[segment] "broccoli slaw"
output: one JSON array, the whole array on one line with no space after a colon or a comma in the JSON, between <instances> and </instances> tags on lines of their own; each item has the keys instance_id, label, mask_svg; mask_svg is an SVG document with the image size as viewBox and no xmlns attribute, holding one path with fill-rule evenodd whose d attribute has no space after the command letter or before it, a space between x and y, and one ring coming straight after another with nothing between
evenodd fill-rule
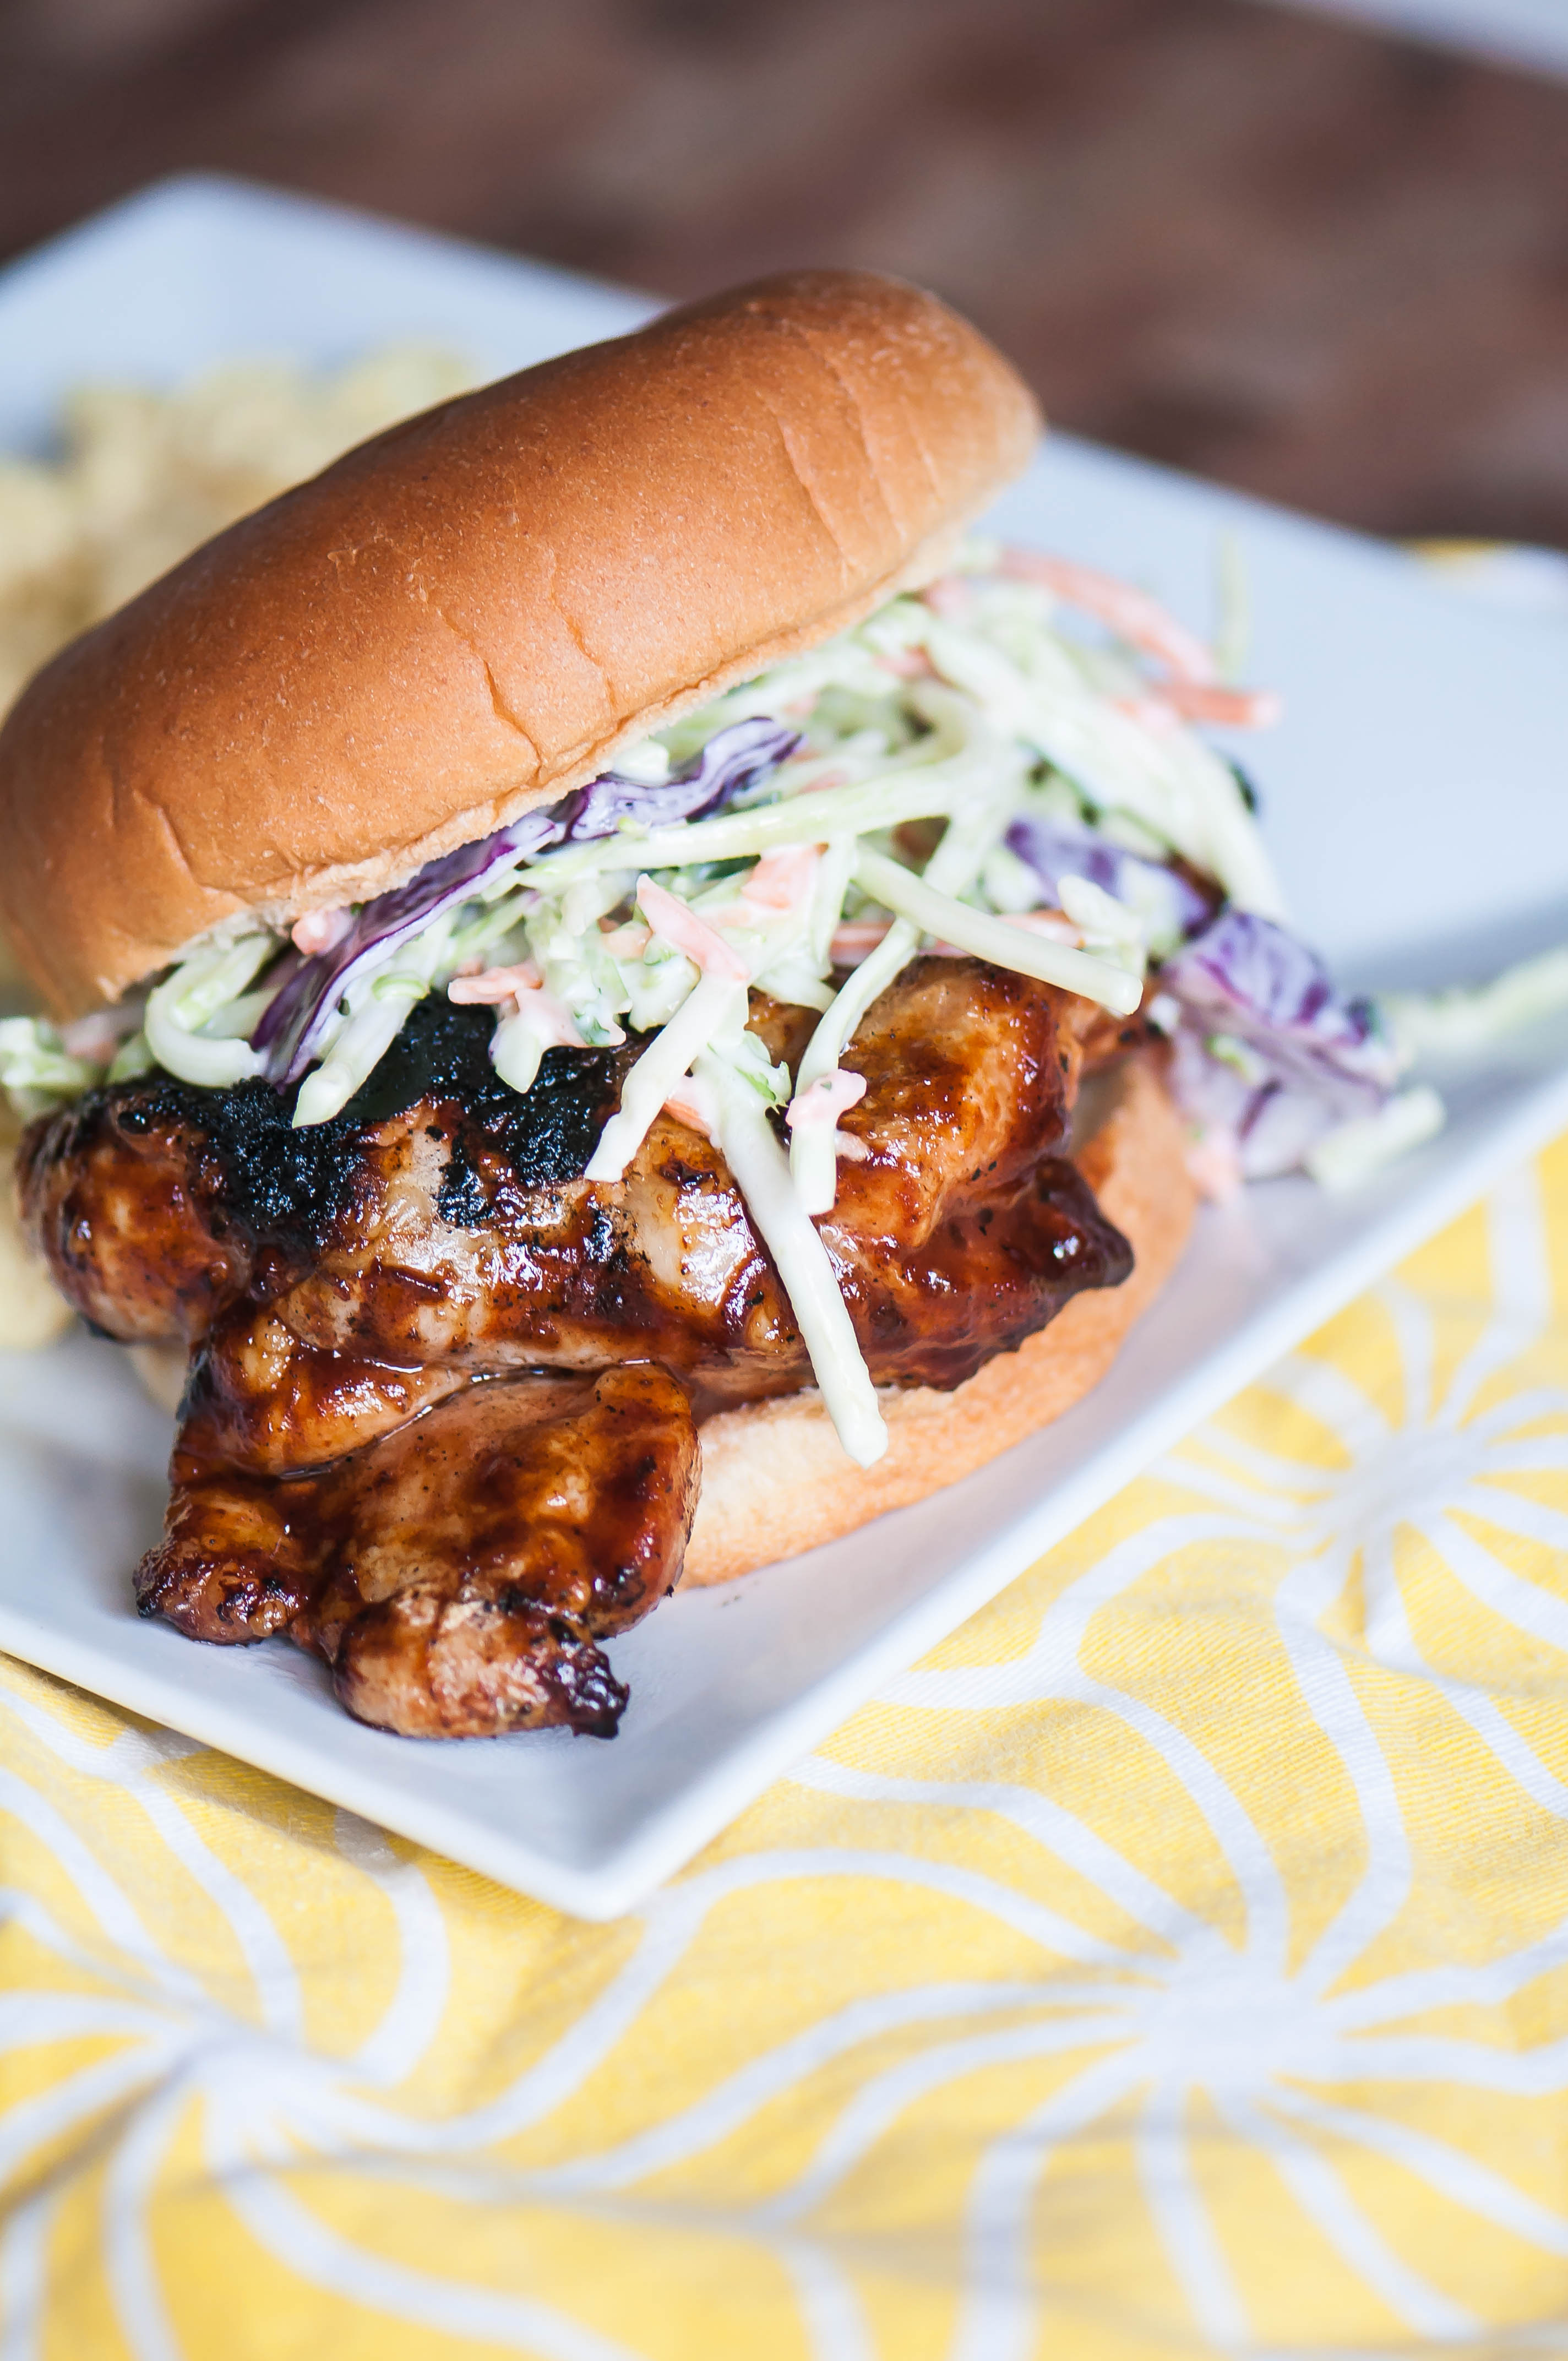
<instances>
[{"instance_id":1,"label":"broccoli slaw","mask_svg":"<svg viewBox=\"0 0 1568 2361\"><path fill-rule=\"evenodd\" d=\"M817 1224L833 1209L839 1161L861 1148L838 1124L865 1088L845 1058L872 1003L915 957L964 951L1081 995L1165 1035L1198 1177L1217 1195L1248 1179L1305 1166L1331 1185L1352 1180L1442 1120L1433 1093L1397 1089L1404 1058L1371 1003L1340 1001L1316 956L1292 936L1244 779L1193 726L1272 719L1270 701L1226 685L1210 651L1139 591L1077 566L975 543L949 575L643 739L602 776L447 857L375 901L197 948L139 1000L59 1030L36 1018L0 1023L0 1079L31 1111L155 1067L201 1087L262 1082L294 1092L296 1126L340 1115L427 994L494 1010L491 1060L510 1088L527 1093L551 1050L638 1044L586 1178L617 1183L666 1106L718 1143L781 1276L827 1406L850 1455L868 1466L887 1444L875 1392ZM773 1062L747 1021L753 992L818 1013L797 1071Z\"/></svg>"}]
</instances>

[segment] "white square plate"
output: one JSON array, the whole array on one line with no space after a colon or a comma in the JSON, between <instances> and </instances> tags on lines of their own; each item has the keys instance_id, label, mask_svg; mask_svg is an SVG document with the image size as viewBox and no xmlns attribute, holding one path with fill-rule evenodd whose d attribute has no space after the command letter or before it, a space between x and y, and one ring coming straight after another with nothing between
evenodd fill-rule
<instances>
[{"instance_id":1,"label":"white square plate","mask_svg":"<svg viewBox=\"0 0 1568 2361\"><path fill-rule=\"evenodd\" d=\"M1387 1265L1463 1208L1493 1175L1568 1123L1568 1023L1514 1044L1484 1077L1453 1089L1442 1137L1347 1201L1292 1180L1253 1190L1239 1208L1205 1213L1183 1268L1101 1389L1065 1419L959 1487L791 1565L668 1603L612 1652L633 1700L613 1745L554 1733L466 1744L406 1741L356 1726L334 1702L323 1667L281 1642L236 1652L197 1647L132 1612L129 1570L159 1529L169 1434L114 1348L78 1335L45 1356L0 1357L0 1646L567 1910L602 1919L630 1908L845 1716ZM1300 924L1351 983L1459 981L1568 933L1568 752L1562 626L1475 607L1384 548L1062 438L997 511L1001 530L1145 580L1197 624L1205 621L1218 535L1236 536L1250 572L1256 624L1255 677L1285 692L1286 724L1247 749L1274 850ZM0 448L40 442L64 389L86 375L167 380L234 355L283 351L331 362L394 336L438 336L494 374L633 324L651 307L631 295L309 203L210 181L157 188L16 267L0 282Z\"/></svg>"}]
</instances>

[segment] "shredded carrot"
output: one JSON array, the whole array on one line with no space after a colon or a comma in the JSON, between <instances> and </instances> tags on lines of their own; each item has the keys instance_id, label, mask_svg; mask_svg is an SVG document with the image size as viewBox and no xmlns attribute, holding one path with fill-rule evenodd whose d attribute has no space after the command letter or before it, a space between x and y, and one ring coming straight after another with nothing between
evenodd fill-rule
<instances>
[{"instance_id":1,"label":"shredded carrot","mask_svg":"<svg viewBox=\"0 0 1568 2361\"><path fill-rule=\"evenodd\" d=\"M1217 671L1212 651L1147 594L1096 569L1011 546L1002 554L998 571L1013 578L1036 582L1057 597L1097 618L1120 636L1166 664L1178 682L1207 686L1217 682Z\"/></svg>"},{"instance_id":2,"label":"shredded carrot","mask_svg":"<svg viewBox=\"0 0 1568 2361\"><path fill-rule=\"evenodd\" d=\"M864 1075L840 1067L819 1076L792 1100L784 1118L791 1130L836 1126L839 1116L859 1103L865 1096L868 1085Z\"/></svg>"},{"instance_id":3,"label":"shredded carrot","mask_svg":"<svg viewBox=\"0 0 1568 2361\"><path fill-rule=\"evenodd\" d=\"M1162 687L1162 696L1184 719L1211 722L1216 725L1255 729L1268 728L1280 719L1281 700L1272 691L1245 691L1216 686L1172 681Z\"/></svg>"},{"instance_id":4,"label":"shredded carrot","mask_svg":"<svg viewBox=\"0 0 1568 2361\"><path fill-rule=\"evenodd\" d=\"M877 947L890 928L891 920L876 921L842 921L835 929L829 948L830 961L834 966L850 967L857 965Z\"/></svg>"},{"instance_id":5,"label":"shredded carrot","mask_svg":"<svg viewBox=\"0 0 1568 2361\"><path fill-rule=\"evenodd\" d=\"M675 1084L664 1101L664 1111L717 1144L719 1127L719 1112L718 1095L711 1082L688 1073Z\"/></svg>"},{"instance_id":6,"label":"shredded carrot","mask_svg":"<svg viewBox=\"0 0 1568 2361\"><path fill-rule=\"evenodd\" d=\"M691 960L704 974L718 974L743 983L750 981L750 971L738 951L717 930L681 900L644 874L638 882L637 902L653 931Z\"/></svg>"},{"instance_id":7,"label":"shredded carrot","mask_svg":"<svg viewBox=\"0 0 1568 2361\"><path fill-rule=\"evenodd\" d=\"M765 911L783 914L795 910L808 897L814 882L820 849L809 844L785 847L765 854L740 885L741 899Z\"/></svg>"},{"instance_id":8,"label":"shredded carrot","mask_svg":"<svg viewBox=\"0 0 1568 2361\"><path fill-rule=\"evenodd\" d=\"M523 993L538 991L543 984L539 970L532 959L514 965L492 968L480 973L455 975L448 984L448 998L457 1005L498 1005L508 1000L518 1000Z\"/></svg>"},{"instance_id":9,"label":"shredded carrot","mask_svg":"<svg viewBox=\"0 0 1568 2361\"><path fill-rule=\"evenodd\" d=\"M1238 1153L1233 1143L1210 1135L1188 1145L1185 1159L1190 1180L1203 1198L1223 1205L1234 1202L1243 1191L1244 1178Z\"/></svg>"},{"instance_id":10,"label":"shredded carrot","mask_svg":"<svg viewBox=\"0 0 1568 2361\"><path fill-rule=\"evenodd\" d=\"M346 935L353 923L352 912L344 906L308 912L295 921L291 930L291 939L296 948L305 956L313 956L332 949Z\"/></svg>"},{"instance_id":11,"label":"shredded carrot","mask_svg":"<svg viewBox=\"0 0 1568 2361\"><path fill-rule=\"evenodd\" d=\"M947 620L963 620L972 605L973 594L971 582L962 575L950 574L938 577L926 586L921 595L932 610Z\"/></svg>"}]
</instances>

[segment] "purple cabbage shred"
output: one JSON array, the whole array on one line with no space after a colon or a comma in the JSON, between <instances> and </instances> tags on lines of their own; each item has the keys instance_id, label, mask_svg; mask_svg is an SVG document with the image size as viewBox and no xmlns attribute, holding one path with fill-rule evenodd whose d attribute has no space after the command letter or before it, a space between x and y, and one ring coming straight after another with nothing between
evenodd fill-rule
<instances>
[{"instance_id":1,"label":"purple cabbage shred","mask_svg":"<svg viewBox=\"0 0 1568 2361\"><path fill-rule=\"evenodd\" d=\"M307 957L289 950L271 972L283 980L251 1035L252 1047L266 1053L266 1077L282 1090L299 1081L314 1059L338 1005L367 961L379 961L444 913L471 897L498 865L565 844L609 838L627 820L650 829L711 815L770 774L799 743L797 733L762 716L720 730L684 770L662 784L651 785L609 773L570 792L549 808L527 814L500 829L426 865L408 883L362 906L344 937L331 949Z\"/></svg>"},{"instance_id":2,"label":"purple cabbage shred","mask_svg":"<svg viewBox=\"0 0 1568 2361\"><path fill-rule=\"evenodd\" d=\"M1119 900L1138 907L1144 900L1136 885L1154 882L1169 905L1169 933L1184 937L1207 924L1217 906L1215 894L1204 892L1178 869L1114 846L1084 823L1024 815L1011 823L1004 839L1007 848L1036 873L1047 894L1058 897L1062 875L1080 876Z\"/></svg>"},{"instance_id":3,"label":"purple cabbage shred","mask_svg":"<svg viewBox=\"0 0 1568 2361\"><path fill-rule=\"evenodd\" d=\"M1319 955L1284 928L1254 913L1229 906L1159 968L1157 989L1179 1005L1172 1080L1182 1110L1208 1135L1233 1146L1242 1179L1264 1178L1298 1167L1316 1139L1343 1122L1378 1111L1398 1081L1398 1062L1368 1001L1340 998Z\"/></svg>"}]
</instances>

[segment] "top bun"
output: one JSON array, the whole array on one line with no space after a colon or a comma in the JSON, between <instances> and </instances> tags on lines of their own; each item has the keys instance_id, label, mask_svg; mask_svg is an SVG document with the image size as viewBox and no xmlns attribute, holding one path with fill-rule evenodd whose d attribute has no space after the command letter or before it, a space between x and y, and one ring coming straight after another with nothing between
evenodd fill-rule
<instances>
[{"instance_id":1,"label":"top bun","mask_svg":"<svg viewBox=\"0 0 1568 2361\"><path fill-rule=\"evenodd\" d=\"M1032 397L988 342L927 293L872 274L820 270L784 275L664 315L638 333L553 360L391 428L224 533L54 658L27 688L0 735L0 917L27 970L62 1016L112 999L212 930L253 915L269 923L385 891L438 856L597 774L621 746L769 664L838 631L941 567L963 527L1026 461L1040 424Z\"/></svg>"}]
</instances>

